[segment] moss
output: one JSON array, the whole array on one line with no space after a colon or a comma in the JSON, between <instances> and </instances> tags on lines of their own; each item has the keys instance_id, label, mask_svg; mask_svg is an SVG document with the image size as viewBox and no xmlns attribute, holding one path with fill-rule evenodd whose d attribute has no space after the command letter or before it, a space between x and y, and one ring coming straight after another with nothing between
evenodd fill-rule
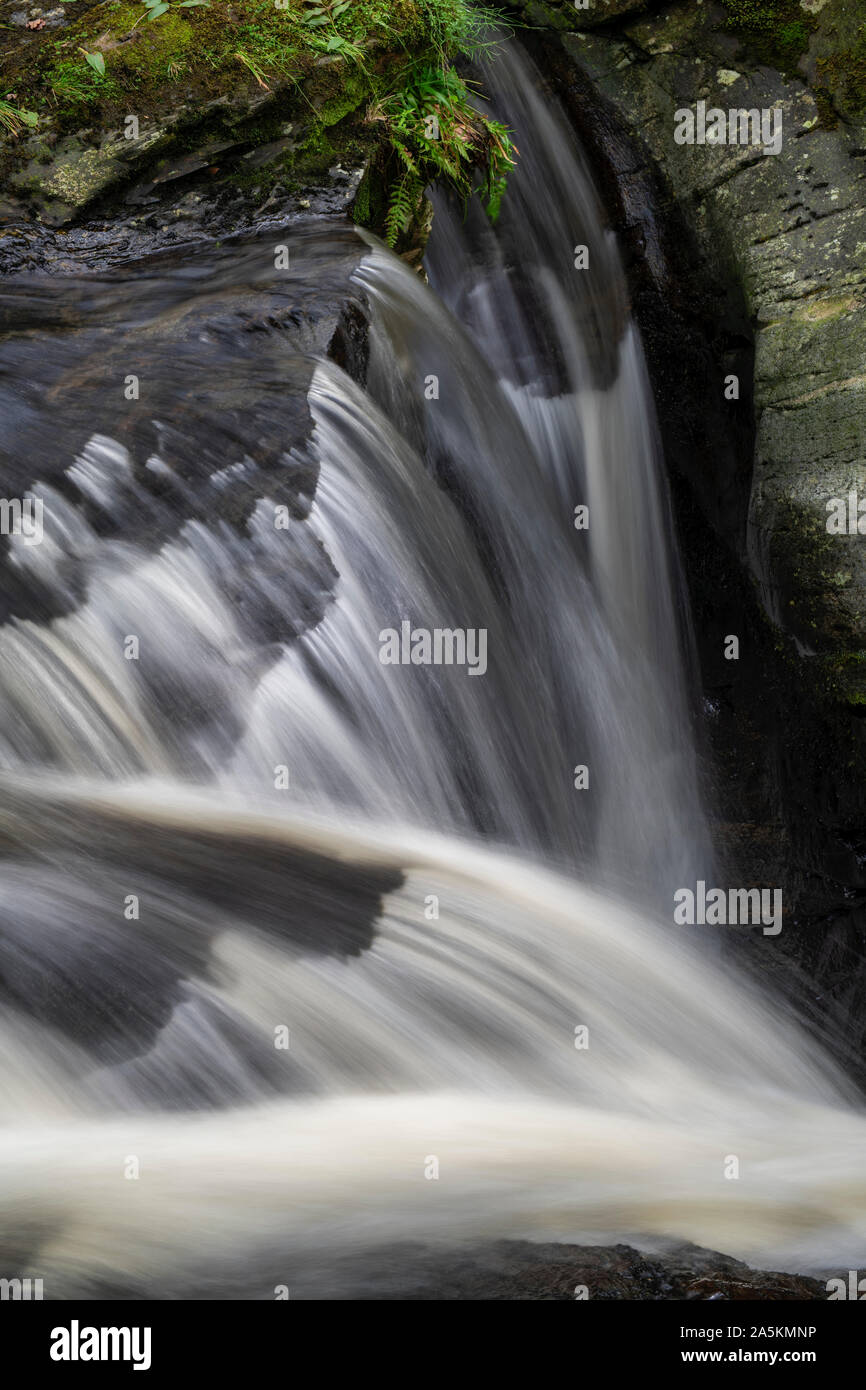
<instances>
[{"instance_id":1,"label":"moss","mask_svg":"<svg viewBox=\"0 0 866 1390\"><path fill-rule=\"evenodd\" d=\"M777 68L788 76L797 73L799 62L808 49L810 36L818 26L814 16L803 11L798 0L723 0L728 15L726 27L737 34L757 61Z\"/></svg>"},{"instance_id":2,"label":"moss","mask_svg":"<svg viewBox=\"0 0 866 1390\"><path fill-rule=\"evenodd\" d=\"M813 89L819 117L819 127L824 130L834 130L838 128L839 122L839 117L832 100L831 92L821 85ZM817 68L820 72L820 62Z\"/></svg>"},{"instance_id":3,"label":"moss","mask_svg":"<svg viewBox=\"0 0 866 1390\"><path fill-rule=\"evenodd\" d=\"M356 223L363 226L370 223L372 216L372 181L371 168L367 167L356 194L353 209L353 217Z\"/></svg>"},{"instance_id":4,"label":"moss","mask_svg":"<svg viewBox=\"0 0 866 1390\"><path fill-rule=\"evenodd\" d=\"M114 116L133 112L145 118L185 101L304 83L314 72L326 84L328 67L338 68L343 97L335 90L328 123L337 123L360 100L378 95L389 70L408 56L428 55L443 60L459 51L476 24L464 0L353 0L336 21L316 27L307 22L312 10L306 0L285 0L285 8L278 8L273 0L212 0L208 8L176 9L148 22L143 5L117 0L81 0L64 29L35 34L2 65L3 84L17 93L19 104L50 116L55 124L69 128L84 115ZM102 53L106 73L102 77L86 63L83 50Z\"/></svg>"},{"instance_id":5,"label":"moss","mask_svg":"<svg viewBox=\"0 0 866 1390\"><path fill-rule=\"evenodd\" d=\"M485 169L501 197L504 139L472 108L465 88L449 65L460 52L471 52L490 14L461 0L352 0L333 17L333 0L210 0L208 7L174 8L151 22L144 5L123 0L80 0L63 30L33 33L2 69L4 86L39 117L39 134L72 135L86 147L116 138L127 116L136 116L142 128L164 127L158 154L188 152L208 141L258 145L277 140L279 124L292 120L294 151L275 153L276 166L232 173L233 182L266 187L277 178L301 178L351 154L366 159L378 145L393 153L398 143L417 164L417 177L453 176L467 188L475 165ZM402 109L398 93L414 94L422 76L432 92L443 94L442 125L459 132L459 148L445 147L424 148L413 127L399 130L387 113ZM17 170L16 187L25 186L37 159L35 142L7 140L3 171ZM86 62L85 53L101 53L106 69L101 75ZM388 180L397 176L387 158L378 165ZM269 114L253 120L249 113L263 102ZM339 140L325 140L326 130L339 132ZM75 188L74 169L65 181Z\"/></svg>"},{"instance_id":6,"label":"moss","mask_svg":"<svg viewBox=\"0 0 866 1390\"><path fill-rule=\"evenodd\" d=\"M863 714L866 710L866 651L859 649L837 653L823 664L823 674L828 694L835 700L845 706L853 713Z\"/></svg>"},{"instance_id":7,"label":"moss","mask_svg":"<svg viewBox=\"0 0 866 1390\"><path fill-rule=\"evenodd\" d=\"M308 78L323 55L322 41L305 21L303 0L288 0L289 9L277 9L272 0L244 0L244 4L211 0L211 6L170 12L149 23L142 5L106 0L77 12L69 25L12 57L4 67L4 80L27 94L32 109L46 113L59 128L70 128L86 114L107 120L130 112L147 119L168 108L202 99L259 91ZM86 63L82 49L103 54L106 75L100 76ZM357 0L353 24L358 25L378 7ZM376 46L377 34L374 22L365 41L371 52Z\"/></svg>"},{"instance_id":8,"label":"moss","mask_svg":"<svg viewBox=\"0 0 866 1390\"><path fill-rule=\"evenodd\" d=\"M336 82L333 94L323 99L316 107L318 122L325 127L334 126L359 107L370 95L370 87L366 75L359 69L341 62L335 65Z\"/></svg>"},{"instance_id":9,"label":"moss","mask_svg":"<svg viewBox=\"0 0 866 1390\"><path fill-rule=\"evenodd\" d=\"M779 498L773 509L772 533L769 539L768 567L773 576L779 603L785 614L785 626L824 660L829 659L834 675L841 675L835 664L838 651L853 651L857 638L858 615L852 613L848 599L850 576L840 565L840 538L828 534L821 514L811 507L791 499Z\"/></svg>"},{"instance_id":10,"label":"moss","mask_svg":"<svg viewBox=\"0 0 866 1390\"><path fill-rule=\"evenodd\" d=\"M816 80L825 84L834 92L840 92L849 110L857 115L866 112L866 23L860 29L854 44L840 53L820 58L816 65Z\"/></svg>"}]
</instances>

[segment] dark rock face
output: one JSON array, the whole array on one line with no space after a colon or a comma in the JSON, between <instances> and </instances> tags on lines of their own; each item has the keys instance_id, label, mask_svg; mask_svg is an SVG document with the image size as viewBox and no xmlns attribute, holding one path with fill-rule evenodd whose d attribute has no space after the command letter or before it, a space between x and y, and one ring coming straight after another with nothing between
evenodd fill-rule
<instances>
[{"instance_id":1,"label":"dark rock face","mask_svg":"<svg viewBox=\"0 0 866 1390\"><path fill-rule=\"evenodd\" d=\"M696 627L711 751L708 768L728 882L783 886L786 926L777 942L744 946L763 976L777 977L855 1068L866 1031L866 979L861 962L866 931L866 728L862 719L866 597L866 538L827 534L827 500L858 490L866 498L866 328L864 246L866 128L853 100L807 82L851 36L832 0L808 21L801 77L762 65L720 4L635 5L618 18L608 7L524 6L543 28L527 38L585 141L624 253L656 397ZM784 135L778 156L743 145L677 145L674 112L703 100L708 107L780 110ZM724 658L727 636L739 637L739 661ZM739 398L727 399L726 381L738 377Z\"/></svg>"},{"instance_id":2,"label":"dark rock face","mask_svg":"<svg viewBox=\"0 0 866 1390\"><path fill-rule=\"evenodd\" d=\"M132 234L119 246L118 227L90 225L77 244L31 230L42 273L7 276L0 293L0 331L4 335L5 370L0 396L6 429L0 457L4 486L17 496L39 483L69 498L98 534L155 551L190 521L225 525L244 536L259 496L270 495L301 516L315 489L315 466L306 446L312 423L305 397L316 355L325 355L357 298L350 279L363 254L364 244L350 223L343 219L294 219L274 229L199 245L194 237L178 248L153 251ZM0 549L0 617L54 617L76 607L83 597L88 551L69 541L62 589L44 593L39 567L10 566L8 537ZM71 466L84 451L97 470L109 438L126 463L105 458L107 491L94 493ZM292 244L291 267L275 274L275 252L288 236ZM270 640L286 638L285 623L276 613ZM225 476L226 458L238 460L237 470ZM154 468L156 453L169 467ZM81 274L97 263L100 274ZM134 380L134 399L123 383Z\"/></svg>"},{"instance_id":3,"label":"dark rock face","mask_svg":"<svg viewBox=\"0 0 866 1390\"><path fill-rule=\"evenodd\" d=\"M705 260L719 280L733 282L740 290L755 337L754 402L756 437L743 553L763 608L773 624L792 637L802 655L827 659L839 681L839 696L859 704L862 694L858 666L843 659L864 644L862 617L866 559L858 537L827 536L825 503L865 481L863 440L866 429L866 394L862 368L866 338L862 247L866 233L866 171L862 162L863 127L838 121L830 130L817 95L800 81L763 67L753 71L712 6L677 5L628 25L621 39L566 35L564 46L640 136L692 227ZM674 141L675 113L701 100L710 108L774 111L782 120L780 151L769 156L752 144L687 145Z\"/></svg>"},{"instance_id":4,"label":"dark rock face","mask_svg":"<svg viewBox=\"0 0 866 1390\"><path fill-rule=\"evenodd\" d=\"M603 29L549 35L550 65L602 167L633 262L636 303L655 363L664 362L659 394L676 470L688 478L709 521L748 569L761 606L773 625L792 639L797 652L835 680L834 697L857 708L862 702L861 656L866 556L857 536L827 535L828 500L865 485L866 392L864 388L866 185L863 118L828 111L826 93L764 66L754 69L718 5L673 4ZM682 144L675 141L676 112L701 101L711 108L776 111L782 121L780 150L771 156L750 143ZM681 407L703 393L707 429L671 430L669 397L675 394ZM815 36L816 51L825 53L833 5L827 5ZM680 341L654 350L654 335L671 331L672 320ZM728 400L723 389L729 372L739 377L739 397ZM668 309L666 325L652 294Z\"/></svg>"},{"instance_id":5,"label":"dark rock face","mask_svg":"<svg viewBox=\"0 0 866 1390\"><path fill-rule=\"evenodd\" d=\"M647 1254L626 1245L597 1247L501 1242L452 1261L441 1260L438 1272L432 1260L416 1297L459 1300L596 1301L640 1300L645 1301L802 1301L827 1298L825 1285L809 1277L755 1270L731 1258L693 1246L678 1246L659 1254Z\"/></svg>"}]
</instances>

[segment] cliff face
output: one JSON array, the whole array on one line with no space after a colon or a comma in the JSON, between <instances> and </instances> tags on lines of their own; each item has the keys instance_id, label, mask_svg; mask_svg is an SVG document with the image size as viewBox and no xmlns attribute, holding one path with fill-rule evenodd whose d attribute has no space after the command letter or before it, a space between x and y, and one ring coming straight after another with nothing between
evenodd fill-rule
<instances>
[{"instance_id":1,"label":"cliff face","mask_svg":"<svg viewBox=\"0 0 866 1390\"><path fill-rule=\"evenodd\" d=\"M866 535L848 533L849 496L866 499L866 10L849 0L647 4L632 0L593 1L586 8L529 1L516 7L536 28L527 35L587 144L625 255L655 390L697 630L710 737L718 835L731 881L785 885L786 931L761 962L762 972L780 970L790 991L802 966L820 989L803 988L804 1004L857 1047L864 1035L866 911L866 803L863 773L866 760ZM771 151L738 142L677 143L690 110L698 138L713 109L767 112ZM729 634L740 637L739 661L724 659ZM836 515L846 517L845 531L827 530Z\"/></svg>"},{"instance_id":2,"label":"cliff face","mask_svg":"<svg viewBox=\"0 0 866 1390\"><path fill-rule=\"evenodd\" d=\"M801 56L784 44L785 16L768 32L735 24L760 6L695 4L689 0L649 14L629 14L618 28L564 34L562 46L639 136L692 227L705 260L716 277L740 287L754 335L754 408L756 433L747 529L738 540L770 621L793 638L800 653L826 663L842 700L866 702L866 550L859 535L828 534L828 503L854 491L866 498L866 88L857 89L851 55L860 41L866 54L866 16L844 0L810 0L789 23L806 45ZM778 154L750 144L676 142L677 110L697 107L770 111L781 117ZM787 71L756 63L756 58L781 62Z\"/></svg>"}]
</instances>

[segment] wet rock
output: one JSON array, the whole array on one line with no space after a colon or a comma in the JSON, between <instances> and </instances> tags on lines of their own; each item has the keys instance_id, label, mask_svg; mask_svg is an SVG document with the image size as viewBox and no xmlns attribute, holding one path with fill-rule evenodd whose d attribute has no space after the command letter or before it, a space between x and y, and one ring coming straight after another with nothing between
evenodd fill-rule
<instances>
[{"instance_id":1,"label":"wet rock","mask_svg":"<svg viewBox=\"0 0 866 1390\"><path fill-rule=\"evenodd\" d=\"M865 536L827 534L827 498L866 497L865 285L866 131L850 91L844 119L825 90L811 82L817 56L848 42L834 0L814 12L809 50L784 73L762 61L730 26L723 5L668 4L600 29L552 28L525 37L569 111L588 152L618 236L649 361L689 585L705 693L714 712L705 727L711 751L718 842L730 882L784 886L787 923L778 941L734 949L797 1006L860 1081L865 1082L866 806L862 769L866 755L866 609ZM677 145L674 113L702 101L725 108L779 108L785 136L778 156L739 146ZM722 655L727 633L740 634L740 661L727 662ZM727 375L739 378L739 401L724 398Z\"/></svg>"},{"instance_id":2,"label":"wet rock","mask_svg":"<svg viewBox=\"0 0 866 1390\"><path fill-rule=\"evenodd\" d=\"M834 91L843 92L841 109L828 111L827 90L810 88L802 78L753 64L719 6L676 3L602 31L583 32L587 22L578 17L559 41L571 60L643 143L689 223L708 265L741 289L755 333L754 412L757 425L747 529L741 550L769 619L793 639L803 659L818 658L832 675L838 696L856 708L866 707L866 662L849 660L866 647L866 549L861 535L827 535L828 502L855 490L866 499L866 114L839 75ZM777 155L750 144L678 144L674 139L676 112L702 101L709 107L781 112L783 139ZM827 76L831 55L855 42L863 21L832 1L815 14L817 27L803 72Z\"/></svg>"},{"instance_id":3,"label":"wet rock","mask_svg":"<svg viewBox=\"0 0 866 1390\"><path fill-rule=\"evenodd\" d=\"M499 1240L459 1251L436 1251L417 1245L394 1246L329 1262L328 1269L305 1268L300 1259L291 1271L292 1298L358 1298L367 1300L440 1301L768 1301L809 1301L827 1298L826 1282L814 1278L753 1269L730 1257L695 1246L672 1244L651 1254L624 1244L604 1247Z\"/></svg>"}]
</instances>

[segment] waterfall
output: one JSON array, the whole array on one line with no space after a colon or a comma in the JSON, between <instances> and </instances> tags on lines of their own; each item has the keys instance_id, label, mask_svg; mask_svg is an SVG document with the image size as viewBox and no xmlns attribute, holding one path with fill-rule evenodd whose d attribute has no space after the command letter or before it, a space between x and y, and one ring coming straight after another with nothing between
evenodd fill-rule
<instances>
[{"instance_id":1,"label":"waterfall","mask_svg":"<svg viewBox=\"0 0 866 1390\"><path fill-rule=\"evenodd\" d=\"M0 399L10 423L3 468L44 500L44 537L10 536L3 563L7 618L0 632L0 1271L44 1278L47 1297L272 1297L274 1284L338 1295L355 1254L386 1268L412 1242L433 1249L504 1237L578 1242L692 1240L743 1258L799 1269L862 1261L866 1236L865 1125L843 1076L775 1001L725 967L699 929L673 925L673 892L710 871L689 685L690 639L646 371L617 253L578 146L529 62L513 43L483 67L484 85L522 152L499 223L437 197L426 282L374 239L338 222L308 220L219 247L204 244L99 276L7 280L0 295ZM352 372L314 347L340 301L365 318L364 349ZM290 246L291 272L274 273L276 240ZM453 660L428 660L436 632ZM122 390L131 373L142 389L128 404Z\"/></svg>"}]
</instances>

